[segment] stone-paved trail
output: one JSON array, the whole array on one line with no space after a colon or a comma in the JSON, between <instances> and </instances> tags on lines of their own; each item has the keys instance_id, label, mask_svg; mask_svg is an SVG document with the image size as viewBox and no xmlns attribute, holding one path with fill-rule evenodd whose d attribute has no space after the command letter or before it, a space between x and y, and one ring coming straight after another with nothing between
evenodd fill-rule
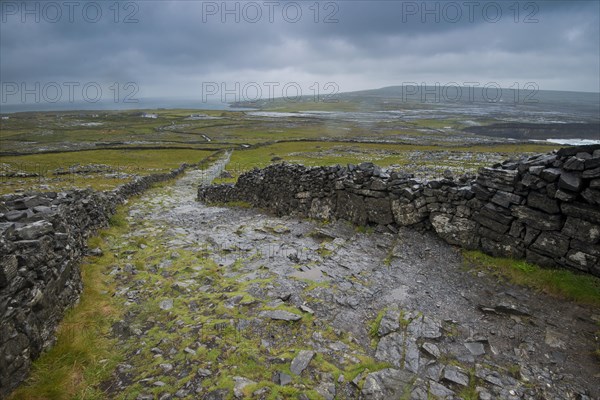
<instances>
[{"instance_id":1,"label":"stone-paved trail","mask_svg":"<svg viewBox=\"0 0 600 400\"><path fill-rule=\"evenodd\" d=\"M223 163L211 172L193 170L169 187L153 189L131 205L129 212L131 230L113 250L123 261L110 272L117 283L116 297L126 305L126 317L112 328L126 359L103 386L110 398L145 399L305 398L366 399L584 399L600 397L598 361L594 358L598 311L558 300L522 288L498 283L494 277L467 270L458 252L432 235L402 229L397 235L361 231L342 221L327 224L270 216L258 210L236 207L209 207L195 201L198 183L209 180L222 169Z\"/></svg>"}]
</instances>

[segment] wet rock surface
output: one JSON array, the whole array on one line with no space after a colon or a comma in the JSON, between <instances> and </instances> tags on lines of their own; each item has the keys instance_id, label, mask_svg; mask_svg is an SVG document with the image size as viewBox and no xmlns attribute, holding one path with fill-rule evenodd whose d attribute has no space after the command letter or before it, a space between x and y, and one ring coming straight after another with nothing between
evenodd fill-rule
<instances>
[{"instance_id":1,"label":"wet rock surface","mask_svg":"<svg viewBox=\"0 0 600 400\"><path fill-rule=\"evenodd\" d=\"M594 358L597 310L503 283L493 277L465 269L459 252L433 233L398 227L398 231L364 232L341 220L326 224L288 217L278 217L255 209L214 207L195 202L197 182L204 177L201 171L189 172L171 187L151 191L130 207L131 230L112 251L119 254L123 264L115 267L116 294L126 308L125 319L113 330L127 359L103 385L108 397L129 398L286 398L391 399L396 398L565 399L598 398L598 362ZM498 185L513 179L507 175Z\"/></svg>"}]
</instances>

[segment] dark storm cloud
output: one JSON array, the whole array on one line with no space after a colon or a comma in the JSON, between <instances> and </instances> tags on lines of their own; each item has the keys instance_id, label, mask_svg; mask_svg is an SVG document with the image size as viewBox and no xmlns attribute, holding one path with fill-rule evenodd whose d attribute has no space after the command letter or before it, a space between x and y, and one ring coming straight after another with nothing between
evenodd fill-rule
<instances>
[{"instance_id":1,"label":"dark storm cloud","mask_svg":"<svg viewBox=\"0 0 600 400\"><path fill-rule=\"evenodd\" d=\"M40 9L39 23L31 13L23 16L22 2L3 1L0 37L0 69L2 82L100 81L137 82L144 96L195 96L203 82L337 82L342 92L412 82L499 82L504 85L534 81L543 89L599 91L600 45L599 3L595 1L540 1L526 2L506 1L454 2L358 1L316 2L243 2L157 1L121 2L117 16L113 2L94 2L101 7L102 16L94 23L93 7L82 13L87 3L80 2L70 22L63 2L56 2L64 14L57 24L47 20L55 15L43 15L46 2L28 2L29 10ZM237 23L233 13L224 14L224 6L229 10L239 10ZM128 15L138 22L122 23ZM258 8L263 15L253 23ZM303 12L300 18L296 12L298 8Z\"/></svg>"}]
</instances>

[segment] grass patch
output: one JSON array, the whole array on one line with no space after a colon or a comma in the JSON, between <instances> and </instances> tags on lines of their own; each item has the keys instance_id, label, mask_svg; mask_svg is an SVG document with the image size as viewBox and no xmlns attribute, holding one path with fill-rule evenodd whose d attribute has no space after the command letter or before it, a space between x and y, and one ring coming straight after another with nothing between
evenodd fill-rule
<instances>
[{"instance_id":1,"label":"grass patch","mask_svg":"<svg viewBox=\"0 0 600 400\"><path fill-rule=\"evenodd\" d=\"M546 269L523 261L506 258L497 258L486 255L479 251L463 251L463 258L466 266L491 273L498 277L504 278L515 284L526 286L549 294L557 297L581 303L600 307L600 278L585 274L580 274L562 269Z\"/></svg>"},{"instance_id":2,"label":"grass patch","mask_svg":"<svg viewBox=\"0 0 600 400\"><path fill-rule=\"evenodd\" d=\"M100 150L37 154L18 156L0 156L0 174L16 172L37 175L24 178L18 178L7 176L0 176L0 194L13 192L19 189L32 190L63 190L90 187L96 190L110 190L121 184L130 181L133 176L139 176L169 172L184 163L191 164L197 163L216 153L209 151L186 149L166 149L160 150L145 149L141 150Z\"/></svg>"},{"instance_id":3,"label":"grass patch","mask_svg":"<svg viewBox=\"0 0 600 400\"><path fill-rule=\"evenodd\" d=\"M369 324L369 333L370 337L374 339L378 338L378 333L381 322L387 311L387 308L383 308L385 309L380 310L378 314L374 320Z\"/></svg>"}]
</instances>

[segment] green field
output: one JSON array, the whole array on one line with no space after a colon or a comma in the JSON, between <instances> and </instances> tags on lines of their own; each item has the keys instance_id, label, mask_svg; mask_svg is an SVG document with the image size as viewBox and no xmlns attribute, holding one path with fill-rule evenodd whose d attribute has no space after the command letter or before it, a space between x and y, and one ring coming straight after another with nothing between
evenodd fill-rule
<instances>
[{"instance_id":1,"label":"green field","mask_svg":"<svg viewBox=\"0 0 600 400\"><path fill-rule=\"evenodd\" d=\"M186 149L175 150L171 149L159 150L128 150L102 150L56 153L36 154L21 156L5 156L0 158L0 172L6 173L14 171L18 171L36 175L29 177L15 177L3 176L0 181L0 193L10 193L16 190L55 190L85 187L90 187L100 190L110 189L131 179L131 177L166 172L176 168L183 163L197 163L214 153L209 151ZM93 170L87 173L85 168Z\"/></svg>"},{"instance_id":2,"label":"green field","mask_svg":"<svg viewBox=\"0 0 600 400\"><path fill-rule=\"evenodd\" d=\"M97 189L109 189L138 175L167 171L184 162L195 163L215 152L227 149L234 150L228 169L234 177L218 181L231 183L244 171L282 161L312 166L369 162L414 173L419 177L437 176L448 169L456 173L474 173L479 167L524 154L549 151L557 147L553 145L514 142L466 134L461 130L469 124L459 116L444 118L429 118L356 119L354 112L391 108L409 114L414 105L408 103L377 105L366 100L331 103L303 101L297 103L277 101L265 105L261 111L293 113L274 116L247 111L224 111L173 109L118 111L81 111L16 113L0 121L0 193L28 190L59 190L74 187L91 187ZM497 122L494 118L482 117L478 123L489 124ZM342 112L339 117L332 118L330 112ZM321 114L302 114L307 111L316 111ZM157 118L147 118L148 114L155 114Z\"/></svg>"}]
</instances>

